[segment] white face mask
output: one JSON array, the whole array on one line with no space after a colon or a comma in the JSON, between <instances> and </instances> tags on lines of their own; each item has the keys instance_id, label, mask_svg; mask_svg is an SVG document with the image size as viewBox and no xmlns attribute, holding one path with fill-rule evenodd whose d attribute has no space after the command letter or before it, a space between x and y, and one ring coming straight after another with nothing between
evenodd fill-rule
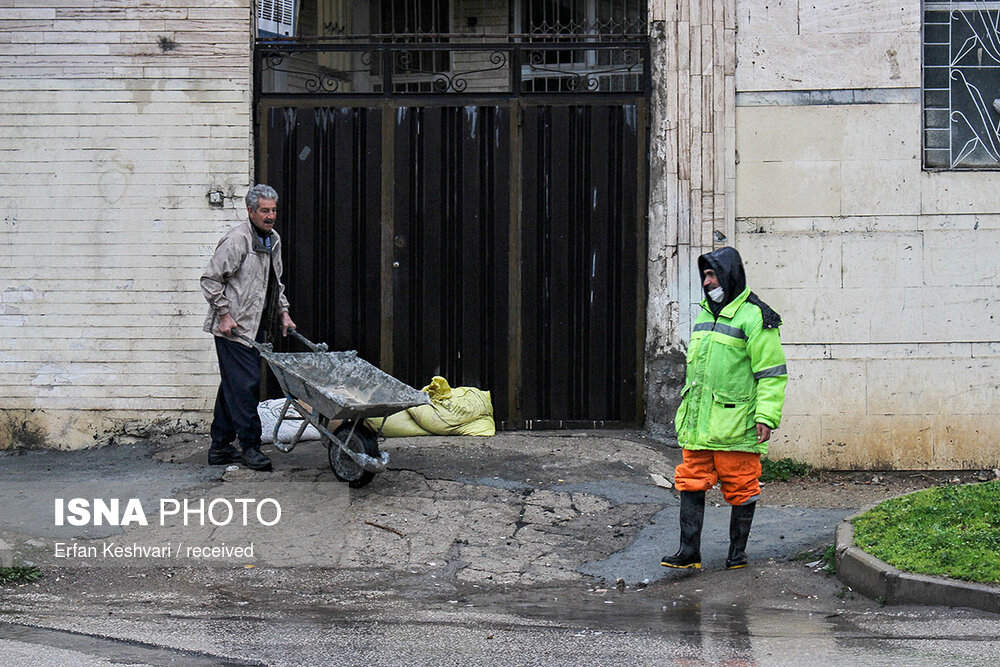
<instances>
[{"instance_id":1,"label":"white face mask","mask_svg":"<svg viewBox=\"0 0 1000 667\"><path fill-rule=\"evenodd\" d=\"M724 291L721 286L714 288L708 292L708 295L711 300L717 303L722 301L724 297Z\"/></svg>"}]
</instances>

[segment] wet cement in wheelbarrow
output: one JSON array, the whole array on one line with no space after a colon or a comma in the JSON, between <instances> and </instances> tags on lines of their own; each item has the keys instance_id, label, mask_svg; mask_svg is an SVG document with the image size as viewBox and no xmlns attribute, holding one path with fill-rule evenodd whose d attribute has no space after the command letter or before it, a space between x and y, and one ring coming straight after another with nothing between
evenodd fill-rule
<instances>
[{"instance_id":1,"label":"wet cement in wheelbarrow","mask_svg":"<svg viewBox=\"0 0 1000 667\"><path fill-rule=\"evenodd\" d=\"M324 353L288 354L276 355L280 364L311 384L320 392L328 396L366 406L382 404L393 405L409 401L418 404L425 395L358 357L356 352L330 352Z\"/></svg>"}]
</instances>

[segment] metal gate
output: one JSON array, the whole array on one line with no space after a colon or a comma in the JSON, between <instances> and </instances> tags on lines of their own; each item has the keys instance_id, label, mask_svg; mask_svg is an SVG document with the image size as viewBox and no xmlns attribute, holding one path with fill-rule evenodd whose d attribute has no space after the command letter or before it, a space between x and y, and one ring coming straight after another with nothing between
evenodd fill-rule
<instances>
[{"instance_id":1,"label":"metal gate","mask_svg":"<svg viewBox=\"0 0 1000 667\"><path fill-rule=\"evenodd\" d=\"M363 44L262 45L258 43L258 179L278 189L288 292L298 326L337 349L350 349L417 388L441 374L452 384L490 389L499 426L509 428L620 426L641 423L642 350L644 332L647 56L644 45L585 45L608 64L600 73L557 70L555 53L538 44L463 45ZM360 75L327 81L311 67L324 58ZM502 72L505 90L469 91L484 86L484 71ZM412 63L451 62L446 74L420 70ZM462 57L476 71L455 71ZM541 86L557 92L532 93Z\"/></svg>"}]
</instances>

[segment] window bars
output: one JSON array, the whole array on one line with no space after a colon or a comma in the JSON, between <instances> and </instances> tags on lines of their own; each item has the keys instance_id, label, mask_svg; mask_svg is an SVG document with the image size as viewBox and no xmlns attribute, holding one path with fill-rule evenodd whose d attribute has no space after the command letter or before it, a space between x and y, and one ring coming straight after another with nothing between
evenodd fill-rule
<instances>
[{"instance_id":1,"label":"window bars","mask_svg":"<svg viewBox=\"0 0 1000 667\"><path fill-rule=\"evenodd\" d=\"M328 44L284 44L258 45L257 51L260 95L315 95L465 94L510 96L537 93L601 94L643 94L649 91L648 44L635 42L625 43L603 42L581 44L555 43L444 44L378 43ZM433 62L448 62L448 68L434 68Z\"/></svg>"}]
</instances>

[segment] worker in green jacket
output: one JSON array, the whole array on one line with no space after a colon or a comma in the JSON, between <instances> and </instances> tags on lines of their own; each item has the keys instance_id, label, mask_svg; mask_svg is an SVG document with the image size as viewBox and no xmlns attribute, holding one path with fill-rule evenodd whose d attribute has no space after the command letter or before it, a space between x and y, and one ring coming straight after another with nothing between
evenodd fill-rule
<instances>
[{"instance_id":1,"label":"worker in green jacket","mask_svg":"<svg viewBox=\"0 0 1000 667\"><path fill-rule=\"evenodd\" d=\"M780 425L787 375L785 359L779 336L780 316L748 289L741 257L734 248L724 247L697 258L706 297L694 325L686 357L686 378L674 424L684 459L675 471L675 486L680 492L680 548L676 554L662 558L661 564L670 568L701 568L700 542L706 491L719 481L726 501L732 505L729 551L725 566L730 570L747 566L746 546L760 490L761 455L766 454L771 432Z\"/></svg>"}]
</instances>

